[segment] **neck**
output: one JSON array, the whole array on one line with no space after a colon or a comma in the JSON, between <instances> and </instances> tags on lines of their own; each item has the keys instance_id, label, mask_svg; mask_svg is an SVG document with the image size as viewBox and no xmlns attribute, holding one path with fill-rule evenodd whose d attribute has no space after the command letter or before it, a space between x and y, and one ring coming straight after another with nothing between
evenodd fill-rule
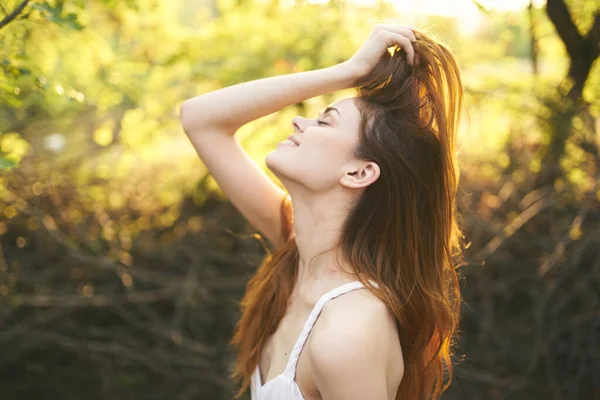
<instances>
[{"instance_id":1,"label":"neck","mask_svg":"<svg viewBox=\"0 0 600 400\"><path fill-rule=\"evenodd\" d=\"M349 204L348 199L340 198L340 194L331 193L327 195L311 196L310 198L299 196L292 196L295 239L299 254L299 261L297 281L301 285L319 283L328 284L352 278L347 273L348 269L343 267L346 262L340 254L336 260L336 253L339 249L338 242L341 236L341 228L349 212L348 208L342 205Z\"/></svg>"}]
</instances>

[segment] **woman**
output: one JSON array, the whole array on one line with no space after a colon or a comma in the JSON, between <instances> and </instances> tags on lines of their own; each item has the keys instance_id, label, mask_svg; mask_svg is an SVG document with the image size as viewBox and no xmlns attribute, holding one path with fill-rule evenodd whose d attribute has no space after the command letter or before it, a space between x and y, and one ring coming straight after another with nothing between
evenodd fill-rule
<instances>
[{"instance_id":1,"label":"woman","mask_svg":"<svg viewBox=\"0 0 600 400\"><path fill-rule=\"evenodd\" d=\"M238 398L250 387L252 400L287 399L363 400L438 398L447 387L452 370L450 356L452 339L458 325L460 296L455 268L462 253L454 199L459 177L454 140L462 103L462 86L456 61L445 45L410 27L392 24L378 24L361 48L347 61L329 68L260 79L217 90L185 101L181 108L182 125L199 155L228 198L258 231L276 246L250 280L241 303L242 313L231 343L237 347L238 357L232 377L242 381ZM293 134L267 156L266 163L288 191L280 190L247 155L233 136L237 129L248 122L314 96L358 85L358 96L336 101L315 119L292 118Z\"/></svg>"}]
</instances>

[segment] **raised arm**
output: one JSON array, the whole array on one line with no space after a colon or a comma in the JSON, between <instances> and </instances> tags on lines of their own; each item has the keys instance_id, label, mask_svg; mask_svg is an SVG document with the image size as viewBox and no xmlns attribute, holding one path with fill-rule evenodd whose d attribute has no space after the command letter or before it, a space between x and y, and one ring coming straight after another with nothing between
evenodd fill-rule
<instances>
[{"instance_id":1,"label":"raised arm","mask_svg":"<svg viewBox=\"0 0 600 400\"><path fill-rule=\"evenodd\" d=\"M370 72L387 49L394 46L400 46L407 54L408 63L412 64L416 54L411 43L417 40L411 27L397 24L377 24L366 41L349 60L333 66L317 70L270 77L238 84L186 100L181 107L181 117L184 130L188 133L200 130L206 130L207 126L223 128L233 132L243 125L253 120L277 111L285 107L319 95L354 86L356 81Z\"/></svg>"},{"instance_id":2,"label":"raised arm","mask_svg":"<svg viewBox=\"0 0 600 400\"><path fill-rule=\"evenodd\" d=\"M370 71L387 48L396 45L404 46L412 59L413 50L410 42L415 36L407 27L381 24L376 26L367 41L349 60L327 68L259 79L216 90L184 101L180 108L180 115L182 126L203 162L228 198L247 220L274 244L281 243L281 222L280 207L285 193L250 158L233 135L242 126L249 122L310 98L354 86L355 82Z\"/></svg>"},{"instance_id":3,"label":"raised arm","mask_svg":"<svg viewBox=\"0 0 600 400\"><path fill-rule=\"evenodd\" d=\"M209 127L213 129L223 129L230 133L234 133L238 128L251 121L280 110L285 107L319 95L351 87L358 76L350 63L346 62L326 68L265 78L238 84L211 92L186 100L181 107L181 120L184 129L188 134L199 131L204 131Z\"/></svg>"},{"instance_id":4,"label":"raised arm","mask_svg":"<svg viewBox=\"0 0 600 400\"><path fill-rule=\"evenodd\" d=\"M214 91L186 100L180 108L180 117L183 128L209 172L232 203L249 222L255 228L276 246L282 240L280 208L285 192L274 183L247 154L233 135L243 125L253 120L277 111L285 107L322 94L350 87L355 79L355 75L350 65L342 63L328 68L260 79L239 84Z\"/></svg>"}]
</instances>

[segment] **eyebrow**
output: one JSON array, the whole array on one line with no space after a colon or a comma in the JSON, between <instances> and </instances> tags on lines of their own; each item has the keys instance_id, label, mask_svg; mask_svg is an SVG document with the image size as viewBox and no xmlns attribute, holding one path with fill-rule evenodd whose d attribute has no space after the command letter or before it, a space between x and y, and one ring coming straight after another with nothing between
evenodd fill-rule
<instances>
[{"instance_id":1,"label":"eyebrow","mask_svg":"<svg viewBox=\"0 0 600 400\"><path fill-rule=\"evenodd\" d=\"M321 117L325 114L330 111L336 111L341 117L341 114L339 110L337 108L333 107L328 107L323 111L324 112L319 114L319 117Z\"/></svg>"}]
</instances>

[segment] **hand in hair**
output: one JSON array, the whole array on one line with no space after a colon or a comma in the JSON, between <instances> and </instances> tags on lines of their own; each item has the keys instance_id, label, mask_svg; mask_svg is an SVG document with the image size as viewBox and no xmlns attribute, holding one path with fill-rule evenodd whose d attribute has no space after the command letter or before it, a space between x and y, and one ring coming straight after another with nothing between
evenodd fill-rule
<instances>
[{"instance_id":1,"label":"hand in hair","mask_svg":"<svg viewBox=\"0 0 600 400\"><path fill-rule=\"evenodd\" d=\"M390 47L398 46L406 51L407 62L412 65L416 59L418 65L418 58L416 58L413 44L417 39L411 27L403 25L391 24L377 24L366 41L352 57L347 62L360 77L367 75L372 71L379 61L384 52Z\"/></svg>"}]
</instances>

